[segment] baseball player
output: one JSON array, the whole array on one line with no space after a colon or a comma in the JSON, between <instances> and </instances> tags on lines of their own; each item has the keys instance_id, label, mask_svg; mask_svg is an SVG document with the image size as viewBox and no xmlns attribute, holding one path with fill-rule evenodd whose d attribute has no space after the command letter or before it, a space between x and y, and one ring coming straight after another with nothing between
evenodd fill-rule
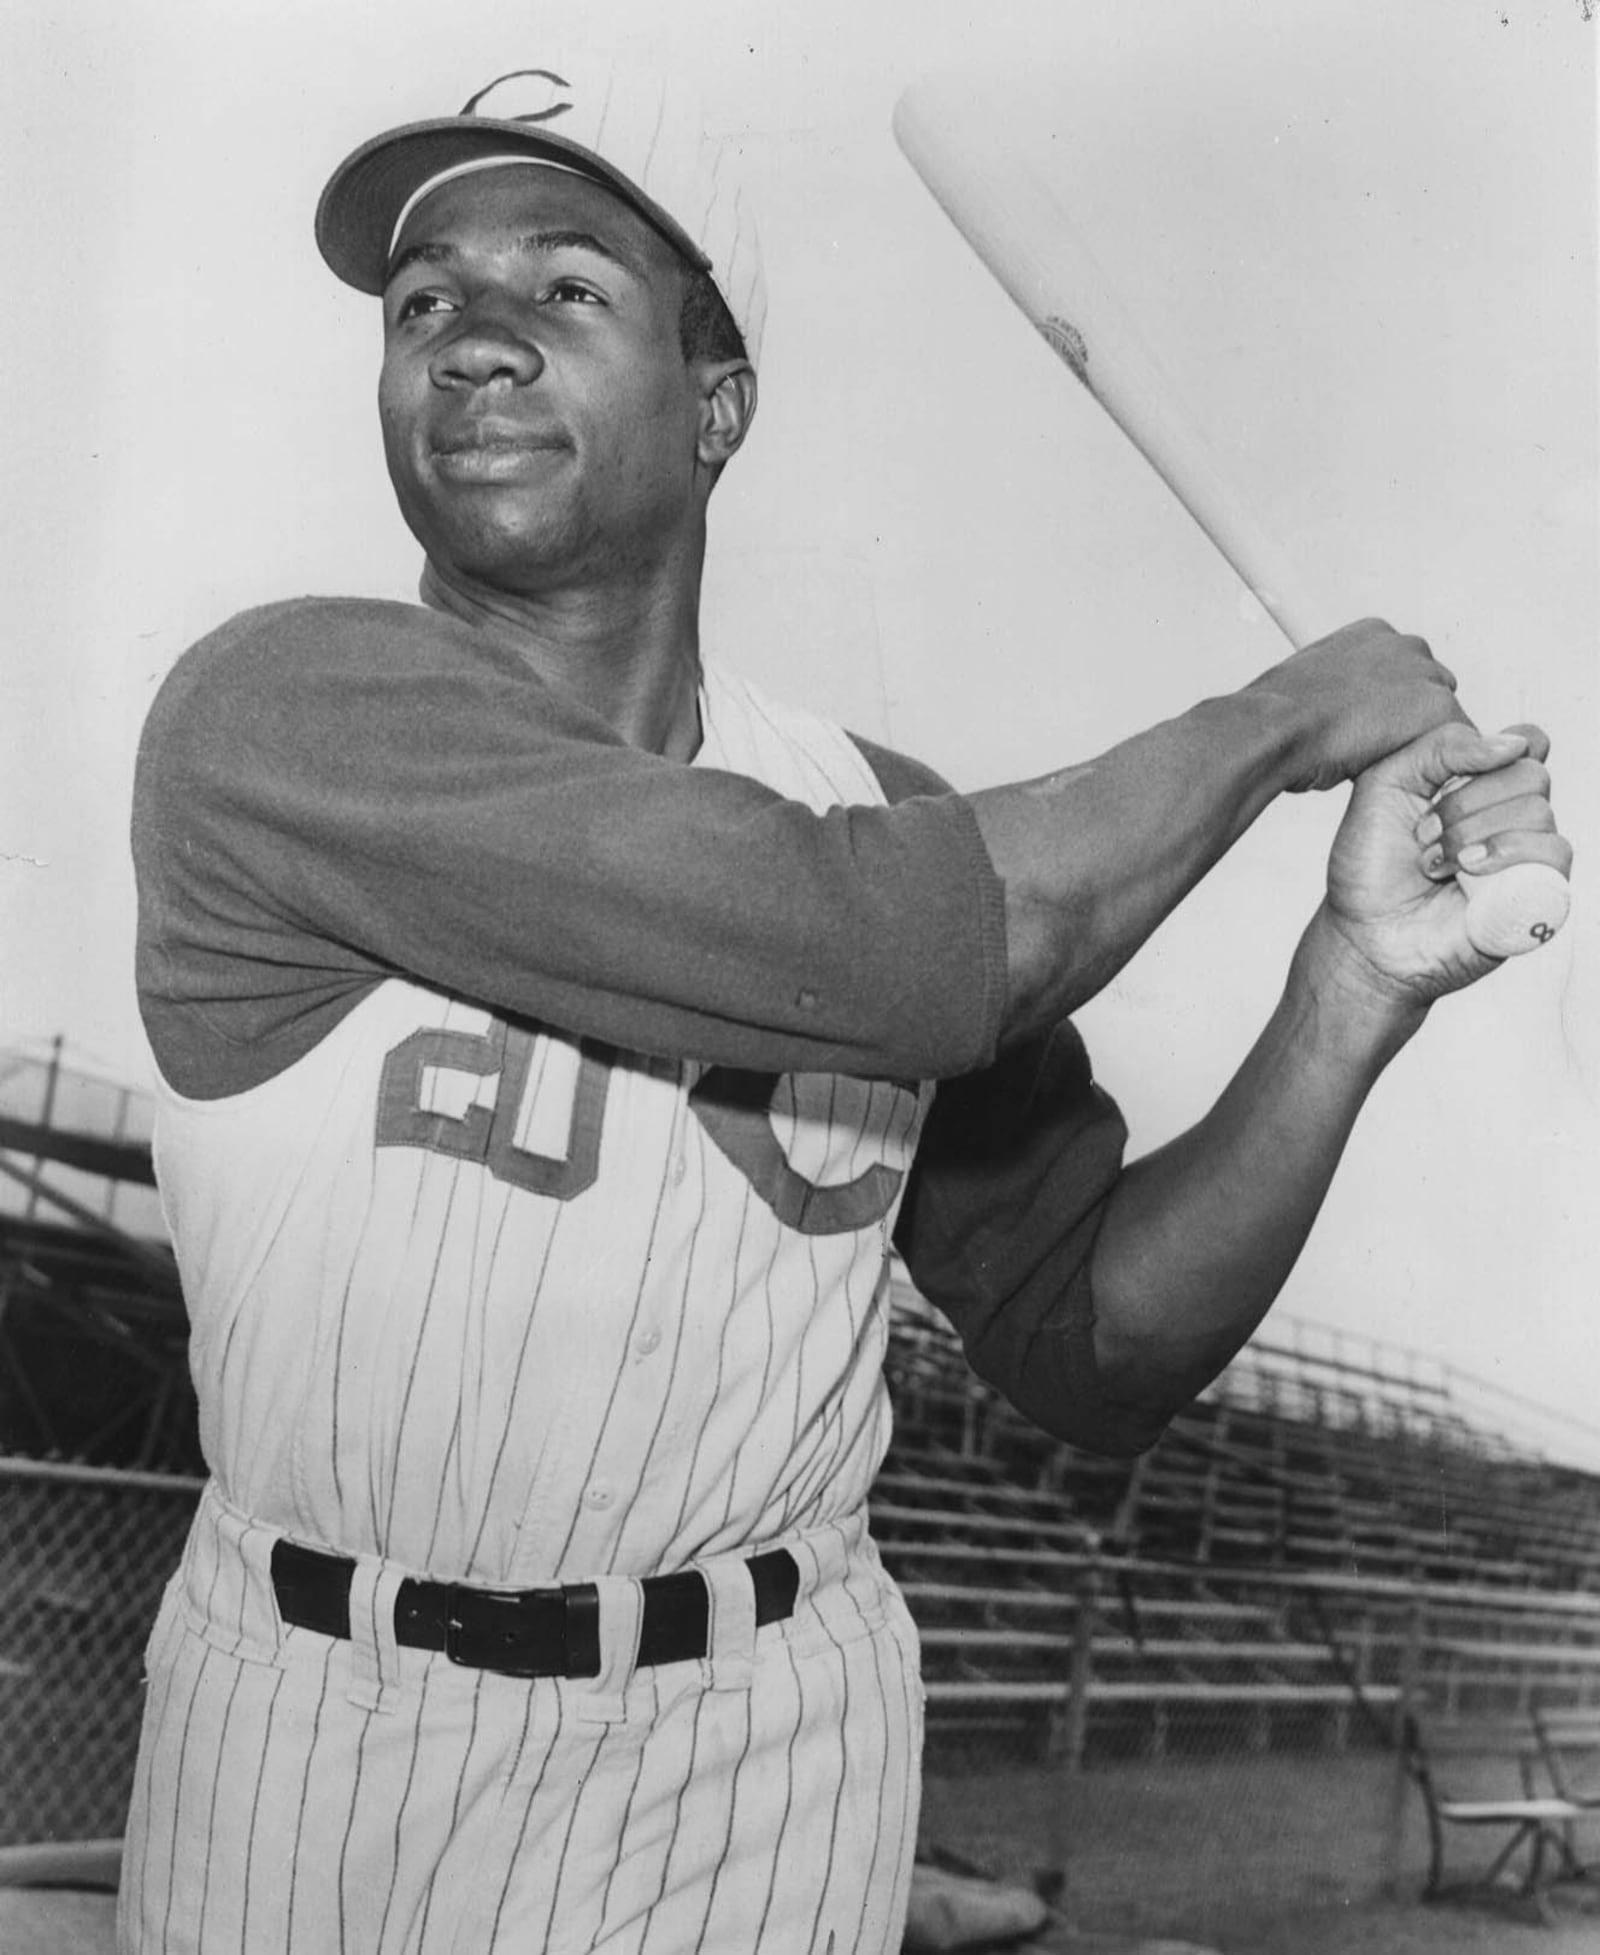
<instances>
[{"instance_id":1,"label":"baseball player","mask_svg":"<svg viewBox=\"0 0 1600 1955\"><path fill-rule=\"evenodd\" d=\"M119 1914L124 1950L881 1952L898 1946L917 1824L921 1702L915 1632L867 1534L864 1502L890 1433L883 1372L890 1245L960 1328L973 1364L1043 1425L1082 1446L1139 1450L1248 1337L1296 1256L1363 1096L1439 995L1490 968L1467 944L1453 869L1569 859L1549 812L1541 733L1477 736L1423 642L1362 624L1093 762L1037 782L958 797L920 766L768 698L701 653L696 610L709 495L751 426L762 299L754 236L729 158L657 79L550 69L507 78L458 114L380 135L339 166L320 202L316 235L335 273L383 303L382 435L398 503L426 555L420 604L306 598L238 616L182 658L149 716L135 794L140 999L162 1078L156 1166L185 1284L209 1482L155 1627ZM1280 1008L1201 1127L1136 1164L1069 1020L1276 793L1357 782Z\"/></svg>"}]
</instances>

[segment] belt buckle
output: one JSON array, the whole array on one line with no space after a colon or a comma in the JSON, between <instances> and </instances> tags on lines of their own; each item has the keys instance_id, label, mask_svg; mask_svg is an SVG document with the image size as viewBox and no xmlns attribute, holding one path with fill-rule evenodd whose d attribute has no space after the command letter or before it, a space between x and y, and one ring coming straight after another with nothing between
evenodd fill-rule
<instances>
[{"instance_id":1,"label":"belt buckle","mask_svg":"<svg viewBox=\"0 0 1600 1955\"><path fill-rule=\"evenodd\" d=\"M566 1599L563 1589L499 1591L452 1583L447 1585L443 1652L451 1664L525 1678L567 1675Z\"/></svg>"}]
</instances>

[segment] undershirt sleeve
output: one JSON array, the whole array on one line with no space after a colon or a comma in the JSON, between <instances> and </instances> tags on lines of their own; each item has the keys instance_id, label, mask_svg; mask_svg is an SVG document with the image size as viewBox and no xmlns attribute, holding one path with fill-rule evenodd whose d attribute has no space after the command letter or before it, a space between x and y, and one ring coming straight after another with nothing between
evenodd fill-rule
<instances>
[{"instance_id":1,"label":"undershirt sleeve","mask_svg":"<svg viewBox=\"0 0 1600 1955\"><path fill-rule=\"evenodd\" d=\"M496 636L413 606L353 600L306 600L245 614L187 653L163 688L146 724L135 781L133 840L140 897L138 972L141 1008L162 1074L183 1094L212 1099L262 1082L311 1049L372 986L392 975L637 1052L766 1070L940 1079L970 1071L993 1056L1006 1001L1004 896L967 801L951 793L918 793L892 807L839 807L820 815L745 777L646 755L543 682Z\"/></svg>"},{"instance_id":2,"label":"undershirt sleeve","mask_svg":"<svg viewBox=\"0 0 1600 1955\"><path fill-rule=\"evenodd\" d=\"M1012 1048L981 1073L940 1084L924 1129L896 1226L895 1243L919 1292L955 1325L971 1368L1040 1428L1084 1450L1116 1455L1142 1451L1159 1435L1149 1422L1109 1402L1101 1388L1094 1348L1095 1311L1090 1261L1107 1200L1121 1173L1128 1130L1116 1105L1094 1081L1083 1041L1069 1021Z\"/></svg>"},{"instance_id":3,"label":"undershirt sleeve","mask_svg":"<svg viewBox=\"0 0 1600 1955\"><path fill-rule=\"evenodd\" d=\"M1130 1417L1104 1397L1094 1350L1095 1311L1089 1263L1105 1205L1122 1171L1128 1131L1115 1103L1094 1080L1084 1042L1069 1020L1049 1031L1013 1046L983 1070L940 1084L924 1128L896 1225L895 1241L917 1290L956 1327L969 1363L1035 1425L1084 1450L1120 1455L1144 1449L1158 1436L1146 1420ZM857 739L890 800L948 790L924 765Z\"/></svg>"}]
</instances>

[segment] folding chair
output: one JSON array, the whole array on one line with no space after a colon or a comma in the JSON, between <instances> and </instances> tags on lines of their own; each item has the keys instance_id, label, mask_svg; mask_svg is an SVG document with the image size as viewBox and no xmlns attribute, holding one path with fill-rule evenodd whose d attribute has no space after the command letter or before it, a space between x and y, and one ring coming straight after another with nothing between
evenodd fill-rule
<instances>
[{"instance_id":1,"label":"folding chair","mask_svg":"<svg viewBox=\"0 0 1600 1955\"><path fill-rule=\"evenodd\" d=\"M1534 1703L1531 1715L1539 1754L1554 1794L1570 1802L1580 1812L1600 1821L1600 1707L1555 1707ZM1569 1856L1592 1882L1600 1873L1600 1861L1587 1861L1578 1852L1575 1827L1568 1825L1565 1832Z\"/></svg>"},{"instance_id":2,"label":"folding chair","mask_svg":"<svg viewBox=\"0 0 1600 1955\"><path fill-rule=\"evenodd\" d=\"M1430 1864L1422 1899L1431 1902L1466 1899L1520 1902L1543 1921L1548 1920L1548 1892L1556 1879L1581 1877L1582 1870L1570 1845L1569 1830L1584 1809L1568 1798L1535 1792L1532 1771L1535 1746L1525 1727L1513 1729L1502 1720L1445 1722L1421 1719L1408 1712L1403 1727L1407 1765L1423 1799L1429 1826ZM1488 1866L1472 1876L1445 1879L1446 1836L1451 1829L1500 1836L1501 1842ZM1514 1768L1520 1792L1489 1797L1464 1796L1463 1767L1468 1759Z\"/></svg>"}]
</instances>

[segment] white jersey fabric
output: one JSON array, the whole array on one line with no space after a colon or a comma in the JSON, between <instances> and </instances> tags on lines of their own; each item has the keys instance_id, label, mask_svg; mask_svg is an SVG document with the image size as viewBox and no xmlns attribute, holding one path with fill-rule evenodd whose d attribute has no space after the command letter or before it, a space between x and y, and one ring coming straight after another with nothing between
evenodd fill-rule
<instances>
[{"instance_id":1,"label":"white jersey fabric","mask_svg":"<svg viewBox=\"0 0 1600 1955\"><path fill-rule=\"evenodd\" d=\"M817 1075L771 1077L630 1055L520 1023L396 977L374 990L304 1057L264 1084L220 1101L161 1094L156 1167L184 1281L210 1484L151 1640L149 1701L127 1843L120 1935L123 1950L620 1951L873 1951L897 1948L915 1831L922 1706L913 1628L866 1535L863 1502L890 1436L883 1375L889 1237L931 1088ZM599 1581L602 1676L527 1683L393 1644L392 1595L407 1574L504 1587ZM746 774L815 809L883 800L870 766L844 733L708 666L697 765ZM348 1643L282 1624L270 1586L269 1553L280 1535L357 1558ZM709 1659L635 1671L640 1577L695 1565L711 1589ZM745 1556L778 1544L793 1551L802 1577L794 1617L756 1631Z\"/></svg>"}]
</instances>

